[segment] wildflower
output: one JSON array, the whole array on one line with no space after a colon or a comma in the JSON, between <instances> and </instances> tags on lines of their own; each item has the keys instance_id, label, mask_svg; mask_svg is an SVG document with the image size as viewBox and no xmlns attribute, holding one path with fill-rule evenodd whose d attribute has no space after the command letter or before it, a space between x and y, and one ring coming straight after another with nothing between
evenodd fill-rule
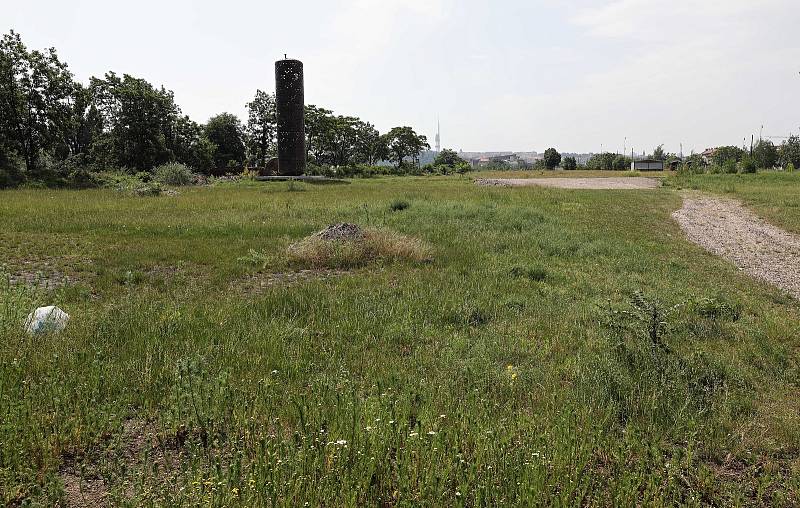
<instances>
[{"instance_id":1,"label":"wildflower","mask_svg":"<svg viewBox=\"0 0 800 508\"><path fill-rule=\"evenodd\" d=\"M347 441L345 440L337 440L335 444L341 446L343 446L347 444Z\"/></svg>"},{"instance_id":2,"label":"wildflower","mask_svg":"<svg viewBox=\"0 0 800 508\"><path fill-rule=\"evenodd\" d=\"M418 435L418 433L416 432L411 432L409 435L409 437L417 437Z\"/></svg>"},{"instance_id":3,"label":"wildflower","mask_svg":"<svg viewBox=\"0 0 800 508\"><path fill-rule=\"evenodd\" d=\"M440 415L439 416L440 419L445 419L446 417L446 415L444 414L442 414Z\"/></svg>"},{"instance_id":4,"label":"wildflower","mask_svg":"<svg viewBox=\"0 0 800 508\"><path fill-rule=\"evenodd\" d=\"M427 434L431 436L436 435L436 432L432 430L430 432L429 430Z\"/></svg>"}]
</instances>

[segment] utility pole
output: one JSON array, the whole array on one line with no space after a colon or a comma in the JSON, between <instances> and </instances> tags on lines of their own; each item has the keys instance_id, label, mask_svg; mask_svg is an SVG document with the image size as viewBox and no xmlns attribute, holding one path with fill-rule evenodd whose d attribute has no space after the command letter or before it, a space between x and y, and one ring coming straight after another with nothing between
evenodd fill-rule
<instances>
[{"instance_id":1,"label":"utility pole","mask_svg":"<svg viewBox=\"0 0 800 508\"><path fill-rule=\"evenodd\" d=\"M623 150L623 156L626 152L626 146L627 138L625 135L624 139Z\"/></svg>"}]
</instances>

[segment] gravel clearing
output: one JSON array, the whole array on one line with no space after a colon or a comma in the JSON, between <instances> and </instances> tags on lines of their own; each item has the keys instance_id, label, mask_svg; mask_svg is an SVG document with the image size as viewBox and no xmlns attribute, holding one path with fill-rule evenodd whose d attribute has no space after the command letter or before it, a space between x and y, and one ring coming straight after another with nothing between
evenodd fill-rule
<instances>
[{"instance_id":1,"label":"gravel clearing","mask_svg":"<svg viewBox=\"0 0 800 508\"><path fill-rule=\"evenodd\" d=\"M604 190L627 189L652 189L660 187L661 183L657 178L635 177L610 177L606 178L540 178L518 179L475 179L476 185L491 186L516 187L523 186L537 186L570 189L591 189Z\"/></svg>"},{"instance_id":2,"label":"gravel clearing","mask_svg":"<svg viewBox=\"0 0 800 508\"><path fill-rule=\"evenodd\" d=\"M796 298L800 299L800 236L787 232L768 223L751 212L735 200L698 195L685 194L682 208L672 214L691 241L703 247L707 250L728 260L750 275L767 282L786 291Z\"/></svg>"}]
</instances>

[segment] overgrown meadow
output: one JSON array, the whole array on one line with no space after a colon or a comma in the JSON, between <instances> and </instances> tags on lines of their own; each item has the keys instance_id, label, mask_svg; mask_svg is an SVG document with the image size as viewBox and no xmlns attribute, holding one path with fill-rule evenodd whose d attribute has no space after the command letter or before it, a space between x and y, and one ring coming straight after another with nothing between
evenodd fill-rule
<instances>
[{"instance_id":1,"label":"overgrown meadow","mask_svg":"<svg viewBox=\"0 0 800 508\"><path fill-rule=\"evenodd\" d=\"M669 214L681 205L672 187L649 191L603 191L477 187L466 177L384 178L333 185L242 183L183 189L175 196L132 197L109 190L19 190L0 193L0 256L5 262L0 290L0 504L40 507L101 499L112 505L292 506L673 505L797 505L800 501L800 308L797 302L687 242ZM420 240L431 254L415 260L367 259L357 264L307 267L286 255L289 245L334 222L350 222ZM64 333L29 337L21 331L26 314L38 305L58 304L73 317Z\"/></svg>"}]
</instances>

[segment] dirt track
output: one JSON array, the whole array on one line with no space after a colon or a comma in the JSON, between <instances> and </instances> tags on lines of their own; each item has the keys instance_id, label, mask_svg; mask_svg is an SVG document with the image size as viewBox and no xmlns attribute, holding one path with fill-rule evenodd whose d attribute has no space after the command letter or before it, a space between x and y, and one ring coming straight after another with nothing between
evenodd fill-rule
<instances>
[{"instance_id":1,"label":"dirt track","mask_svg":"<svg viewBox=\"0 0 800 508\"><path fill-rule=\"evenodd\" d=\"M739 268L754 277L761 279L790 293L796 298L800 299L800 236L787 232L768 223L743 207L736 201L696 194L685 194L683 207L672 214L691 241L703 247L707 250L732 262Z\"/></svg>"},{"instance_id":2,"label":"dirt track","mask_svg":"<svg viewBox=\"0 0 800 508\"><path fill-rule=\"evenodd\" d=\"M626 189L651 189L659 187L661 183L658 179L641 177L611 177L607 178L540 178L518 179L476 179L475 183L479 185L512 187L523 186L538 186L569 189L596 189L603 190Z\"/></svg>"}]
</instances>

